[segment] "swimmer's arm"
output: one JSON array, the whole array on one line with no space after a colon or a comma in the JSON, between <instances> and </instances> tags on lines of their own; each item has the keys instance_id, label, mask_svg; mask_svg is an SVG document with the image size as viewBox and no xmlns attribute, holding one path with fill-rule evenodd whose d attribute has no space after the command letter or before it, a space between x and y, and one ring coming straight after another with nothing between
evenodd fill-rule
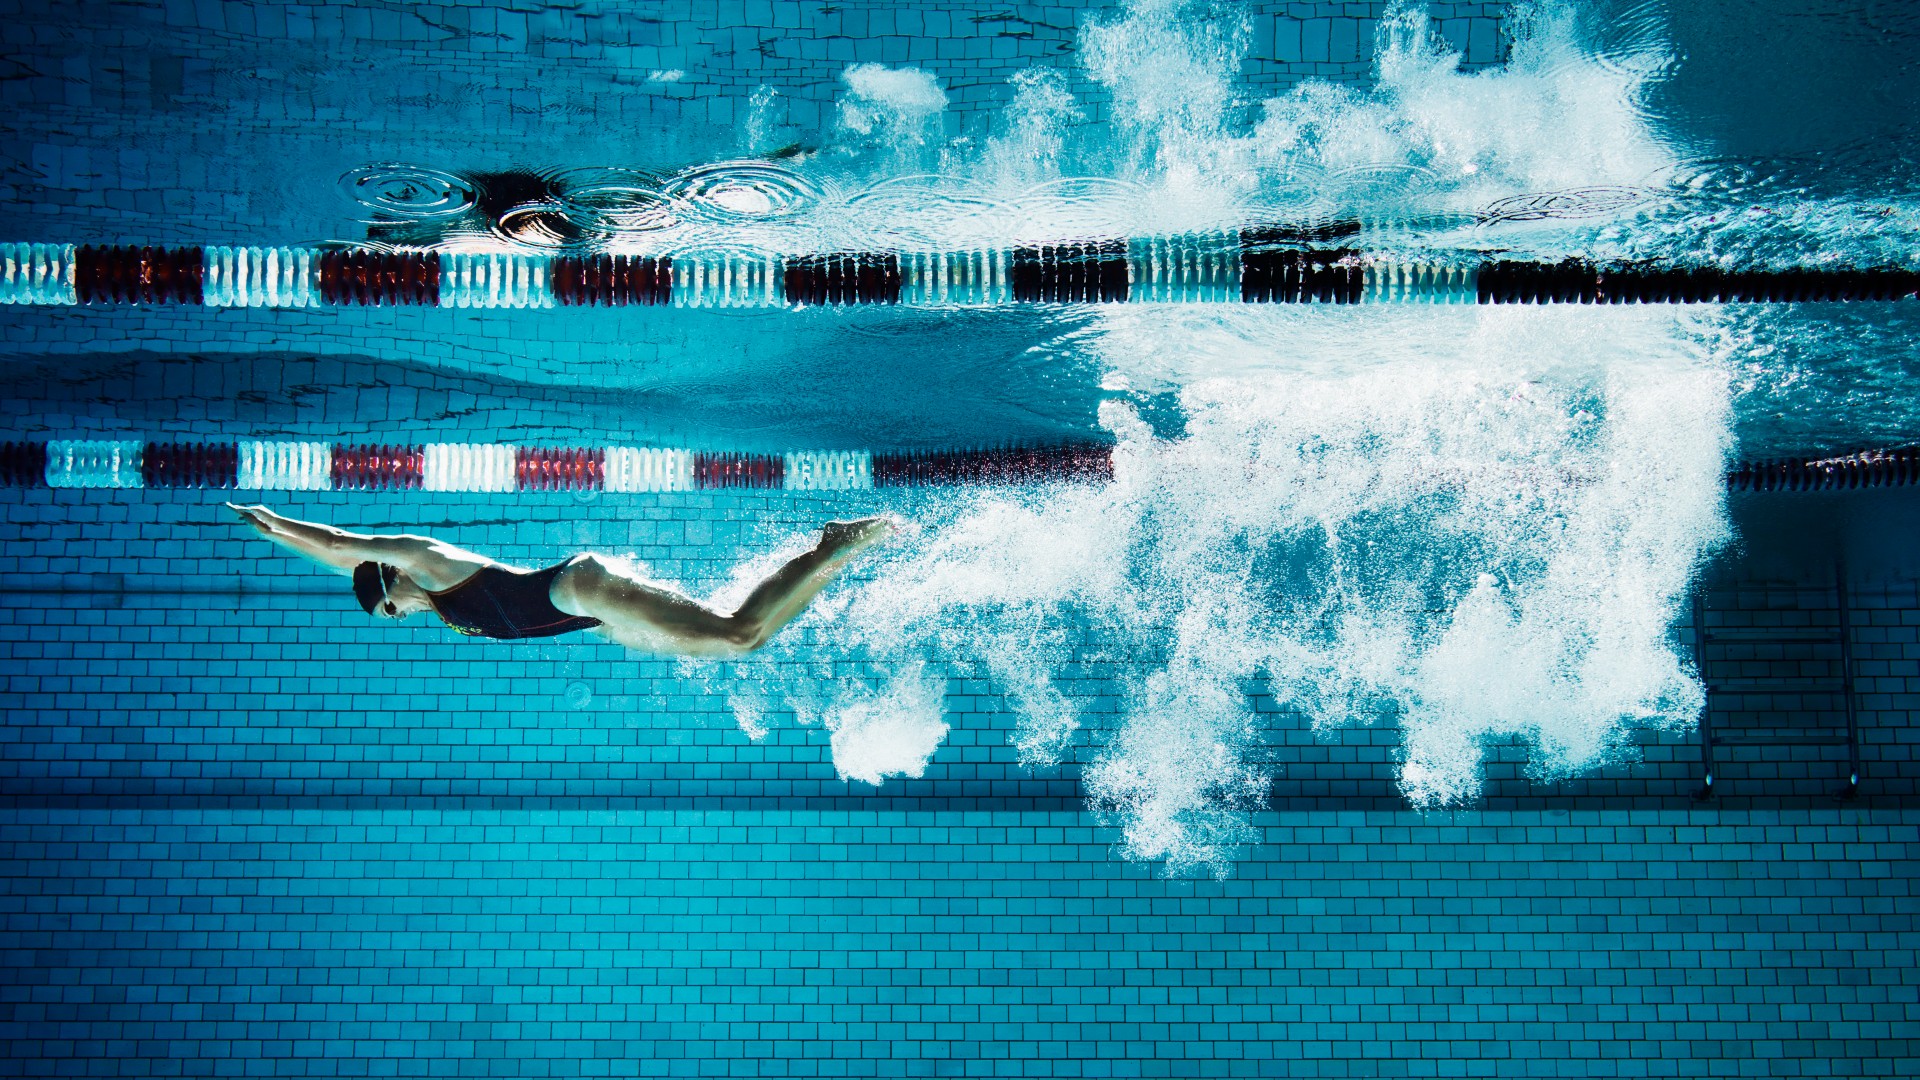
<instances>
[{"instance_id":1,"label":"swimmer's arm","mask_svg":"<svg viewBox=\"0 0 1920 1080\"><path fill-rule=\"evenodd\" d=\"M258 505L244 507L229 503L236 514L267 538L295 552L348 576L359 563L368 561L396 566L428 589L449 587L471 575L475 568L489 564L483 557L426 537L406 534L359 534L328 525L289 518Z\"/></svg>"}]
</instances>

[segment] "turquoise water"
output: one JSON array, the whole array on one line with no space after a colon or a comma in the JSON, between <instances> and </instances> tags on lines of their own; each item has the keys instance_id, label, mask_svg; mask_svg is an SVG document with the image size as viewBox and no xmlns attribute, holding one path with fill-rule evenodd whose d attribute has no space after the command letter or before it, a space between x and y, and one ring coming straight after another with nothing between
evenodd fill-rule
<instances>
[{"instance_id":1,"label":"turquoise water","mask_svg":"<svg viewBox=\"0 0 1920 1080\"><path fill-rule=\"evenodd\" d=\"M7 310L7 438L258 438L661 445L721 450L915 449L1090 438L1115 444L1115 482L1097 487L655 494L270 493L277 510L351 527L417 529L529 566L584 548L625 555L722 607L828 518L891 511L910 525L760 655L723 666L644 657L586 636L528 645L463 641L426 622L369 626L337 583L235 531L211 491L8 490L0 561L6 722L0 733L1 1075L563 1075L1905 1075L1914 1071L1912 666L1920 651L1909 500L1901 491L1728 502L1727 461L1911 443L1914 333L1908 306L1227 309L1172 305L921 311ZM1896 5L1176 5L913 10L866 4L326 6L232 3L3 10L9 143L0 209L8 240L274 244L368 239L535 251L576 241L622 252L937 247L1353 219L1365 250L1719 261L1732 266L1912 264L1915 19ZM1838 806L1831 748L1763 749L1729 765L1719 802L1700 804L1693 599L1704 580L1773 583L1726 626L1818 624L1835 554L1848 556L1869 783ZM1755 678L1813 672L1797 654L1754 653ZM1826 709L1781 689L1769 723Z\"/></svg>"}]
</instances>

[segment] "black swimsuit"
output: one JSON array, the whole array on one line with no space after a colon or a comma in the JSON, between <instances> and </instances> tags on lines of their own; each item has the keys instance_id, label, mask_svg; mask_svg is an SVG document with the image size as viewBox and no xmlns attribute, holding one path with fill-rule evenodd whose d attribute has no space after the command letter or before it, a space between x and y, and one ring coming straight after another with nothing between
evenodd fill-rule
<instances>
[{"instance_id":1,"label":"black swimsuit","mask_svg":"<svg viewBox=\"0 0 1920 1080\"><path fill-rule=\"evenodd\" d=\"M475 575L445 591L427 593L434 609L448 626L462 634L508 640L553 636L600 625L600 619L564 613L553 604L549 595L552 581L572 560L537 571L519 571L496 566L483 567Z\"/></svg>"}]
</instances>

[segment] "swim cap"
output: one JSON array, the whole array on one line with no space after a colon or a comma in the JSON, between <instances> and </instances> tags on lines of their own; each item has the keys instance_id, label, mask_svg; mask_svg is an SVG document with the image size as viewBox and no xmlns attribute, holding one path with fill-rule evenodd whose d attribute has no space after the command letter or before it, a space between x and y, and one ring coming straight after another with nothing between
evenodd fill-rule
<instances>
[{"instance_id":1,"label":"swim cap","mask_svg":"<svg viewBox=\"0 0 1920 1080\"><path fill-rule=\"evenodd\" d=\"M354 593L363 610L372 615L379 604L388 597L388 590L397 579L398 571L394 566L367 561L359 564L355 567L352 580Z\"/></svg>"}]
</instances>

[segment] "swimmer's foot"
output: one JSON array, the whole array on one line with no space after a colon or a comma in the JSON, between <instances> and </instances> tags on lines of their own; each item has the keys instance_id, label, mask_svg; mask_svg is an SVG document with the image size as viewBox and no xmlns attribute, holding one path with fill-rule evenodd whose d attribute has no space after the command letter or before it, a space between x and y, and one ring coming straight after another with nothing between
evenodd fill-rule
<instances>
[{"instance_id":1,"label":"swimmer's foot","mask_svg":"<svg viewBox=\"0 0 1920 1080\"><path fill-rule=\"evenodd\" d=\"M880 542L898 530L893 519L882 516L849 521L832 521L824 526L816 550L832 564L843 564L861 551Z\"/></svg>"}]
</instances>

